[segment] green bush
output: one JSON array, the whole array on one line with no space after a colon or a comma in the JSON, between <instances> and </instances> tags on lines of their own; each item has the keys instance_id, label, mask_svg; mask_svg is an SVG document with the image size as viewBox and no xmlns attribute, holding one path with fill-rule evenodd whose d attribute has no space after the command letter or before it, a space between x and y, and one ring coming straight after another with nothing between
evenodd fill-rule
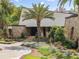
<instances>
[{"instance_id":1,"label":"green bush","mask_svg":"<svg viewBox=\"0 0 79 59\"><path fill-rule=\"evenodd\" d=\"M39 52L45 56L47 56L51 54L53 52L48 48L44 47L40 47L39 49L38 47Z\"/></svg>"},{"instance_id":2,"label":"green bush","mask_svg":"<svg viewBox=\"0 0 79 59\"><path fill-rule=\"evenodd\" d=\"M64 57L63 53L62 53L59 51L55 51L54 54L57 58L58 59L62 59Z\"/></svg>"},{"instance_id":3,"label":"green bush","mask_svg":"<svg viewBox=\"0 0 79 59\"><path fill-rule=\"evenodd\" d=\"M79 56L64 56L64 58L62 59L79 59Z\"/></svg>"},{"instance_id":4,"label":"green bush","mask_svg":"<svg viewBox=\"0 0 79 59\"><path fill-rule=\"evenodd\" d=\"M46 57L41 57L41 59L49 59Z\"/></svg>"},{"instance_id":5,"label":"green bush","mask_svg":"<svg viewBox=\"0 0 79 59\"><path fill-rule=\"evenodd\" d=\"M54 37L55 41L59 41L63 42L64 38L65 40L64 31L62 27L58 27L55 31Z\"/></svg>"},{"instance_id":6,"label":"green bush","mask_svg":"<svg viewBox=\"0 0 79 59\"><path fill-rule=\"evenodd\" d=\"M79 56L72 56L71 59L79 59Z\"/></svg>"},{"instance_id":7,"label":"green bush","mask_svg":"<svg viewBox=\"0 0 79 59\"><path fill-rule=\"evenodd\" d=\"M62 43L64 39L65 39L63 27L56 26L52 28L50 32L48 37L50 38L51 36L53 39L53 41L57 42L58 41L62 41Z\"/></svg>"},{"instance_id":8,"label":"green bush","mask_svg":"<svg viewBox=\"0 0 79 59\"><path fill-rule=\"evenodd\" d=\"M62 27L56 26L52 28L49 34L49 37L52 37L54 41L55 42L59 42L60 41L64 47L69 48L75 48L75 43L70 40L65 38L64 33L64 28Z\"/></svg>"},{"instance_id":9,"label":"green bush","mask_svg":"<svg viewBox=\"0 0 79 59\"><path fill-rule=\"evenodd\" d=\"M66 39L62 42L64 47L67 48L72 49L70 48L75 48L76 46L76 45L73 41Z\"/></svg>"}]
</instances>

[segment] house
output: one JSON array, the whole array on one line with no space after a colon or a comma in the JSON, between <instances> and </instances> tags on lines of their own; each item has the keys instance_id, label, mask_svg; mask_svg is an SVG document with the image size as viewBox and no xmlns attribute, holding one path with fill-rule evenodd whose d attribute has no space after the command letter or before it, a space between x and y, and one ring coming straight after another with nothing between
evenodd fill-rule
<instances>
[{"instance_id":1,"label":"house","mask_svg":"<svg viewBox=\"0 0 79 59\"><path fill-rule=\"evenodd\" d=\"M65 21L65 17L67 17L71 15L70 13L66 12L62 12L55 10L57 11L51 11L54 12L54 16L55 20L45 18L41 20L40 26L41 28L41 35L45 37L47 37L51 27L54 26L64 26ZM31 36L33 36L37 35L37 21L34 19L25 19L25 13L27 10L26 9L22 9L22 10L19 23L18 26L22 28L23 25L25 29L25 31L24 29L25 33L26 33ZM19 32L21 32L21 33L16 34L17 35L13 34L14 36L18 36L18 34L19 34L20 37L22 33L23 32L22 31L21 29L17 28L17 30L20 30ZM15 27L17 26L12 26ZM9 31L8 30L8 32L9 32ZM9 34L8 33L8 35L9 35ZM15 30L16 30L16 29L15 29Z\"/></svg>"},{"instance_id":2,"label":"house","mask_svg":"<svg viewBox=\"0 0 79 59\"><path fill-rule=\"evenodd\" d=\"M71 40L77 41L79 38L79 21L78 14L74 13L70 16L66 17L65 24L65 34L66 38L73 39Z\"/></svg>"}]
</instances>

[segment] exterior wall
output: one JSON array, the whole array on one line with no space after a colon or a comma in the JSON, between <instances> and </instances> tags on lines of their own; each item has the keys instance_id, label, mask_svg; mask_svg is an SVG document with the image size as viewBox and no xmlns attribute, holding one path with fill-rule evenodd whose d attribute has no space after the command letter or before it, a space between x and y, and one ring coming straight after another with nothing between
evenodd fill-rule
<instances>
[{"instance_id":1,"label":"exterior wall","mask_svg":"<svg viewBox=\"0 0 79 59\"><path fill-rule=\"evenodd\" d=\"M69 18L65 20L65 26L64 30L65 32L65 36L68 38L70 38L71 34L71 28L74 27L73 35L72 39L74 39L76 41L79 37L79 22L78 17L71 17L73 18Z\"/></svg>"},{"instance_id":2,"label":"exterior wall","mask_svg":"<svg viewBox=\"0 0 79 59\"><path fill-rule=\"evenodd\" d=\"M33 36L31 34L31 30L35 30L30 27L20 26L8 26L7 33L8 37L11 38L18 38L22 36L22 33L25 33L26 36L31 36L29 35ZM47 30L51 27L41 27L41 36L44 37L44 28L45 30L45 37L49 37L48 36L49 31ZM11 30L11 34L10 31L9 30ZM36 30L35 31L36 33ZM34 32L33 31L33 33L34 33ZM35 35L34 34L34 36L35 36Z\"/></svg>"},{"instance_id":3,"label":"exterior wall","mask_svg":"<svg viewBox=\"0 0 79 59\"><path fill-rule=\"evenodd\" d=\"M11 26L11 28L8 28L7 33L9 38L10 37L12 36L14 38L21 37L22 36L22 32L23 34L26 30L27 29L23 26ZM9 34L9 29L13 30L12 31L12 35Z\"/></svg>"},{"instance_id":4,"label":"exterior wall","mask_svg":"<svg viewBox=\"0 0 79 59\"><path fill-rule=\"evenodd\" d=\"M22 33L25 32L25 27L13 27L13 37L21 37Z\"/></svg>"}]
</instances>

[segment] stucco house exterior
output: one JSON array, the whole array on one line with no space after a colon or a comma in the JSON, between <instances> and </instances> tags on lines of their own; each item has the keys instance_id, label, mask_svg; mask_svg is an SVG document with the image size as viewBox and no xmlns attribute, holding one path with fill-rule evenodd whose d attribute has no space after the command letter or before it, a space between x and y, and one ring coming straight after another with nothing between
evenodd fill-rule
<instances>
[{"instance_id":1,"label":"stucco house exterior","mask_svg":"<svg viewBox=\"0 0 79 59\"><path fill-rule=\"evenodd\" d=\"M67 12L57 11L51 11L54 12L54 16L52 16L56 19L54 20L45 18L41 20L40 26L41 28L41 35L45 37L47 37L51 27L56 26L64 26L65 21L65 17L67 17L71 15L71 14ZM25 19L25 13L27 10L26 9L22 9L22 10L19 22L18 26L20 27L21 25L21 28L17 28L18 32L19 31L16 35L16 33L12 35L14 36L18 36L18 33L20 37L23 31L21 29L23 25L24 27L23 28L25 32L26 33L31 36L33 36L37 35L37 21L34 19ZM17 26L13 26L11 27L15 27ZM10 35L9 33L8 35ZM15 30L16 32L16 29ZM9 31L8 30L8 32L9 32Z\"/></svg>"}]
</instances>

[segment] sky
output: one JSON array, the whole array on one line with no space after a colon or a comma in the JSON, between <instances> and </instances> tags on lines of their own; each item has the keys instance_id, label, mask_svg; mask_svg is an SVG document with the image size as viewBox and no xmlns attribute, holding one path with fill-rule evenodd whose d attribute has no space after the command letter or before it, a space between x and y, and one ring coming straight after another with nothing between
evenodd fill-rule
<instances>
[{"instance_id":1,"label":"sky","mask_svg":"<svg viewBox=\"0 0 79 59\"><path fill-rule=\"evenodd\" d=\"M32 7L32 3L34 4L37 3L35 4L39 3L47 5L49 5L49 9L52 10L56 10L58 8L57 3L58 5L58 0L11 0L11 2L12 2L17 6L21 6L21 5L25 7L31 8ZM65 5L65 9L68 10L72 8L73 6L74 5L70 5L70 7L68 3Z\"/></svg>"}]
</instances>

